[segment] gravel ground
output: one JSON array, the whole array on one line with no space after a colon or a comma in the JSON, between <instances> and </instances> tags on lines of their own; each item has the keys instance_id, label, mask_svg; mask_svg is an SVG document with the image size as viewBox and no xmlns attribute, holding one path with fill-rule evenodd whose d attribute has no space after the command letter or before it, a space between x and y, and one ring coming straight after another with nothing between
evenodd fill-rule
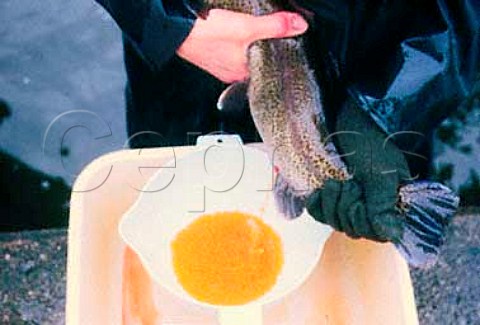
<instances>
[{"instance_id":1,"label":"gravel ground","mask_svg":"<svg viewBox=\"0 0 480 325\"><path fill-rule=\"evenodd\" d=\"M0 234L0 324L64 324L64 319L66 272L66 230L46 230L38 231Z\"/></svg>"},{"instance_id":2,"label":"gravel ground","mask_svg":"<svg viewBox=\"0 0 480 325\"><path fill-rule=\"evenodd\" d=\"M416 298L421 324L480 324L480 214L458 216L449 230L446 243L441 253L438 263L430 270L415 270L411 271L416 294Z\"/></svg>"},{"instance_id":3,"label":"gravel ground","mask_svg":"<svg viewBox=\"0 0 480 325\"><path fill-rule=\"evenodd\" d=\"M0 233L0 324L64 324L66 241L66 230L48 230L17 233ZM412 270L412 274L421 324L480 324L480 214L465 214L456 218L449 230L447 240L438 263L431 270Z\"/></svg>"}]
</instances>

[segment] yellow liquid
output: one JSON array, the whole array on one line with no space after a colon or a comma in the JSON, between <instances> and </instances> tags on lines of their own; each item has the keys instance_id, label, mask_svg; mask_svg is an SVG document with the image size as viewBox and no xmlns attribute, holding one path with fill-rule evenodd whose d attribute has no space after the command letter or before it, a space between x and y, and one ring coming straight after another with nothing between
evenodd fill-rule
<instances>
[{"instance_id":1,"label":"yellow liquid","mask_svg":"<svg viewBox=\"0 0 480 325\"><path fill-rule=\"evenodd\" d=\"M223 212L212 214L207 214L197 219L179 233L172 243L173 261L175 272L180 283L187 292L198 300L217 305L237 305L244 304L261 296L265 293L274 285L283 264L283 252L280 238L273 229L256 216L238 212Z\"/></svg>"}]
</instances>

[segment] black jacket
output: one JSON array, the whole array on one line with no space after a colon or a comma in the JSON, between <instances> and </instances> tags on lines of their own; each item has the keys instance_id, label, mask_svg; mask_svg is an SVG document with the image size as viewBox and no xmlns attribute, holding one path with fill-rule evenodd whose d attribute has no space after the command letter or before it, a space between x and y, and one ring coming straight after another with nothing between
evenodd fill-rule
<instances>
[{"instance_id":1,"label":"black jacket","mask_svg":"<svg viewBox=\"0 0 480 325\"><path fill-rule=\"evenodd\" d=\"M328 113L334 118L336 110L348 96L354 96L360 107L367 111L382 129L389 133L408 131L428 133L463 102L473 96L474 85L478 84L480 69L480 2L475 0L455 1L372 0L368 1L341 0L333 1L320 1L298 0L300 4L315 12L315 19L309 34L309 55L317 73ZM125 62L128 76L127 97L127 120L129 136L135 136L130 145L136 147L181 144L193 141L195 133L206 133L218 130L222 125L214 104L225 85L197 68L177 57L175 51L189 33L195 19L182 5L183 1L167 0L96 0L109 11L124 33ZM240 133L248 142L257 139L247 111L244 116L237 118L242 123L227 125L225 131Z\"/></svg>"}]
</instances>

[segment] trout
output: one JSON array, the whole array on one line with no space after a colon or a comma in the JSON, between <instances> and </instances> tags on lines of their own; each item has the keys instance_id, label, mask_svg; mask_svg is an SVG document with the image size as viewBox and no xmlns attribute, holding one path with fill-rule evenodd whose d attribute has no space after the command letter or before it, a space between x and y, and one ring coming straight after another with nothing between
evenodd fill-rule
<instances>
[{"instance_id":1,"label":"trout","mask_svg":"<svg viewBox=\"0 0 480 325\"><path fill-rule=\"evenodd\" d=\"M327 131L326 120L322 104L321 93L313 72L310 68L304 47L305 39L301 36L291 38L260 40L251 44L248 51L249 79L244 83L233 84L220 96L220 105L231 97L238 96L238 91L246 90L251 114L257 129L264 143L273 154L273 162L279 171L275 181L274 190L275 199L280 211L288 218L296 218L304 211L306 200L314 191L321 189L326 180L331 179L345 181L352 178ZM440 184L431 182L419 182L401 186L398 193L398 206L404 209L397 214L399 218L405 218L405 226L400 240L394 244L411 265L423 265L435 259L444 236L443 228L453 216L458 204L458 198L446 187ZM198 17L204 18L210 8L225 9L258 16L285 10L296 10L300 9L295 3L285 0L206 0L185 2Z\"/></svg>"}]
</instances>

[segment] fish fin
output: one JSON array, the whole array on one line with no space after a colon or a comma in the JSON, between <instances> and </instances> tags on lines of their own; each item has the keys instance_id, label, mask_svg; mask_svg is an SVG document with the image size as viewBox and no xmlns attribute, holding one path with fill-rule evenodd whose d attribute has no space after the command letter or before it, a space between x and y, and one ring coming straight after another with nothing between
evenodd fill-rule
<instances>
[{"instance_id":1,"label":"fish fin","mask_svg":"<svg viewBox=\"0 0 480 325\"><path fill-rule=\"evenodd\" d=\"M245 106L245 103L248 103L248 98L247 94L248 88L248 82L237 82L228 86L221 94L218 99L217 104L217 109L223 112L229 113L237 111L240 109L243 110Z\"/></svg>"},{"instance_id":2,"label":"fish fin","mask_svg":"<svg viewBox=\"0 0 480 325\"><path fill-rule=\"evenodd\" d=\"M201 0L182 0L184 4L188 11L192 13L195 17L203 19L207 19L208 13L212 7Z\"/></svg>"},{"instance_id":3,"label":"fish fin","mask_svg":"<svg viewBox=\"0 0 480 325\"><path fill-rule=\"evenodd\" d=\"M399 208L405 218L405 226L402 237L394 243L396 247L411 266L420 267L427 267L432 265L436 262L440 248L444 241L446 228L454 216L458 208L459 202L458 196L454 194L452 190L442 184L424 181L420 181L401 186L399 192Z\"/></svg>"},{"instance_id":4,"label":"fish fin","mask_svg":"<svg viewBox=\"0 0 480 325\"><path fill-rule=\"evenodd\" d=\"M285 178L278 174L275 181L274 190L274 195L277 206L281 213L288 219L295 219L301 215L306 205L306 196L297 191L289 184Z\"/></svg>"}]
</instances>

